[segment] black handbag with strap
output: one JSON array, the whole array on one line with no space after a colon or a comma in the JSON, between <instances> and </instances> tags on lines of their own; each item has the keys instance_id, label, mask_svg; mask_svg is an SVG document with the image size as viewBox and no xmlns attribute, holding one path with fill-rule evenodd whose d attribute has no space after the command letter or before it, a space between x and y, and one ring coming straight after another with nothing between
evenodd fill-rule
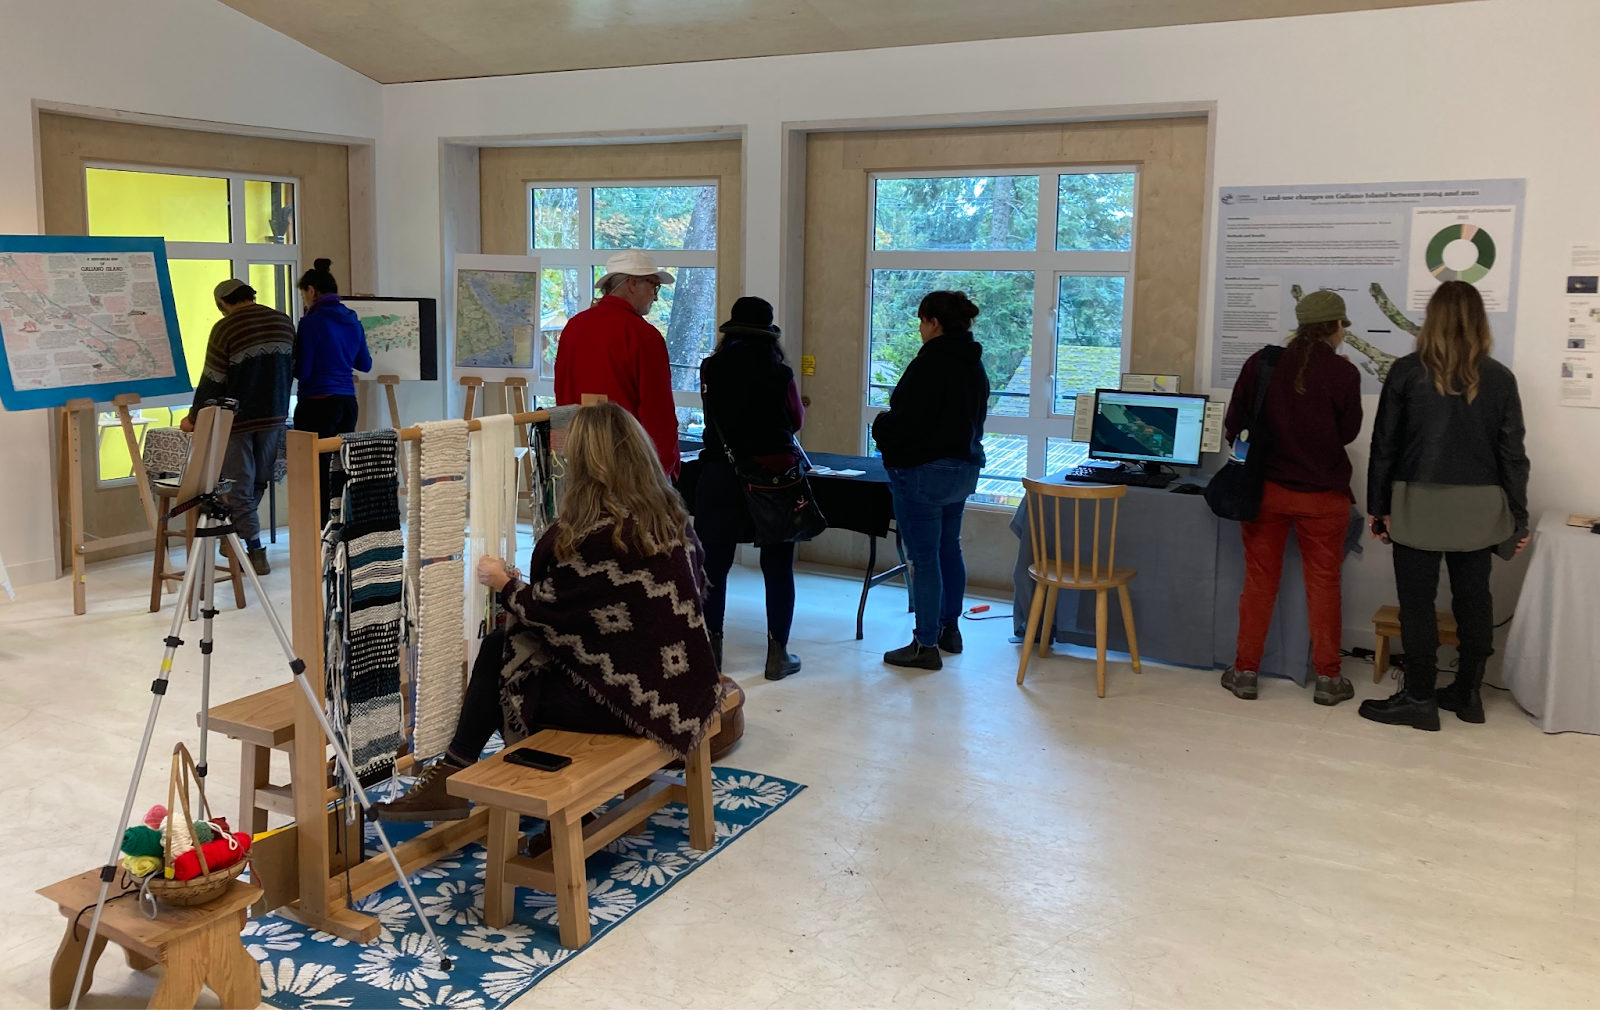
<instances>
[{"instance_id":1,"label":"black handbag with strap","mask_svg":"<svg viewBox=\"0 0 1600 1010\"><path fill-rule=\"evenodd\" d=\"M827 522L815 500L805 471L810 467L804 452L790 434L791 444L799 459L795 465L780 473L775 473L753 462L742 463L735 457L719 424L708 412L705 416L716 430L723 452L742 488L752 522L754 546L760 547L811 540L827 528Z\"/></svg>"},{"instance_id":2,"label":"black handbag with strap","mask_svg":"<svg viewBox=\"0 0 1600 1010\"><path fill-rule=\"evenodd\" d=\"M1270 346L1263 349L1256 377L1256 390L1251 412L1241 433L1248 433L1248 449L1244 461L1232 458L1212 476L1204 492L1207 503L1218 517L1241 522L1253 522L1259 513L1265 480L1266 455L1269 450L1267 429L1263 424L1265 399L1275 369L1284 352L1282 347Z\"/></svg>"}]
</instances>

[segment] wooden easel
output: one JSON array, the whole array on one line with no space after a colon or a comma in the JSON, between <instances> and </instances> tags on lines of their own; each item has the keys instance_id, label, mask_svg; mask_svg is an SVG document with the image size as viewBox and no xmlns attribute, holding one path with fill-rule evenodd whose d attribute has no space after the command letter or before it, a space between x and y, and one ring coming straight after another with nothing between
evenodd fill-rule
<instances>
[{"instance_id":1,"label":"wooden easel","mask_svg":"<svg viewBox=\"0 0 1600 1010\"><path fill-rule=\"evenodd\" d=\"M465 401L462 419L469 421L473 419L478 390L485 385L485 380L478 376L464 375L459 378L460 385L465 386Z\"/></svg>"},{"instance_id":2,"label":"wooden easel","mask_svg":"<svg viewBox=\"0 0 1600 1010\"><path fill-rule=\"evenodd\" d=\"M519 467L519 486L518 495L519 507L526 503L530 508L533 501L533 462L527 425L519 424L514 426L514 447L521 451L521 463ZM521 377L510 377L504 380L505 410L513 415L530 411L530 404L527 380Z\"/></svg>"},{"instance_id":3,"label":"wooden easel","mask_svg":"<svg viewBox=\"0 0 1600 1010\"><path fill-rule=\"evenodd\" d=\"M69 400L59 411L60 450L58 456L58 492L68 515L70 564L72 573L74 615L86 614L85 564L88 555L154 540L158 514L132 421L130 407L140 402L139 394L126 393L115 396L112 402L125 438L132 464L133 474L143 505L147 522L147 530L106 538L92 538L84 529L83 451L81 441L81 416L86 413L95 418L95 402L88 398Z\"/></svg>"},{"instance_id":4,"label":"wooden easel","mask_svg":"<svg viewBox=\"0 0 1600 1010\"><path fill-rule=\"evenodd\" d=\"M390 423L391 427L398 429L402 427L401 417L398 408L396 390L400 379L398 375L378 375L374 381L383 387L385 391Z\"/></svg>"},{"instance_id":5,"label":"wooden easel","mask_svg":"<svg viewBox=\"0 0 1600 1010\"><path fill-rule=\"evenodd\" d=\"M395 881L393 866L386 860L369 860L350 867L346 875L329 872L333 838L329 830L328 804L341 796L339 787L316 787L327 782L327 745L311 703L298 688L294 695L294 741L293 766L299 901L284 910L295 920L353 942L369 943L381 931L378 919L348 907L346 893L358 900ZM320 454L339 450L342 438L319 439L313 432L289 431L287 437L292 630L294 648L305 665L304 675L316 697L321 698L325 690L323 656L324 635L320 538ZM411 874L469 842L485 838L489 811L482 807L464 820L442 823L394 847L405 873ZM513 414L513 424L523 425L549 419L547 410ZM397 760L397 771L405 772L415 765L415 756L406 753ZM421 428L399 429L402 442L420 439ZM480 421L468 420L469 431L481 428Z\"/></svg>"}]
</instances>

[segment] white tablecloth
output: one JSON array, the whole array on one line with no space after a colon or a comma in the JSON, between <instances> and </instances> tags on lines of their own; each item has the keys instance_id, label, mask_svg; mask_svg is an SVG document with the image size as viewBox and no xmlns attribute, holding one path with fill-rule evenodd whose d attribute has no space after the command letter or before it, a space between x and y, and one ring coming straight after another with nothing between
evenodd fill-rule
<instances>
[{"instance_id":1,"label":"white tablecloth","mask_svg":"<svg viewBox=\"0 0 1600 1010\"><path fill-rule=\"evenodd\" d=\"M1546 733L1573 731L1600 734L1600 621L1596 620L1600 597L1600 537L1583 528L1566 526L1566 513L1546 512L1541 518L1529 549L1533 552L1508 638L1502 678L1521 707L1531 714Z\"/></svg>"}]
</instances>

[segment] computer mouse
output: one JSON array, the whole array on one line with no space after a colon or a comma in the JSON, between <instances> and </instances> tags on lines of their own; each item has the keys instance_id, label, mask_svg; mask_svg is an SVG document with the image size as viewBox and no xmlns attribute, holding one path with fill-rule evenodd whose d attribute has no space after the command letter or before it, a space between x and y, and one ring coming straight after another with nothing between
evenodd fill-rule
<instances>
[{"instance_id":1,"label":"computer mouse","mask_svg":"<svg viewBox=\"0 0 1600 1010\"><path fill-rule=\"evenodd\" d=\"M1169 489L1171 493L1187 494L1194 495L1202 494L1204 490L1203 486L1191 483L1183 483L1175 486Z\"/></svg>"}]
</instances>

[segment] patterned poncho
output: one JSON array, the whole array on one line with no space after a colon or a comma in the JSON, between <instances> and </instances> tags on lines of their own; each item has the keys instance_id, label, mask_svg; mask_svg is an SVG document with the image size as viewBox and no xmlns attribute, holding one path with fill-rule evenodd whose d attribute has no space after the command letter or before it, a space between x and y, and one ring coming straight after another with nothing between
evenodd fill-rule
<instances>
[{"instance_id":1,"label":"patterned poncho","mask_svg":"<svg viewBox=\"0 0 1600 1010\"><path fill-rule=\"evenodd\" d=\"M612 519L588 532L571 560L559 560L553 551L560 520L543 535L533 552L527 584L513 579L500 594L512 623L505 638L501 684L508 734L519 738L537 728L520 702L531 676L567 675L635 731L683 757L700 741L716 714L722 692L702 613L704 581L700 546L691 529L685 529L685 542L667 552L646 556L636 549L618 550L612 539Z\"/></svg>"}]
</instances>

